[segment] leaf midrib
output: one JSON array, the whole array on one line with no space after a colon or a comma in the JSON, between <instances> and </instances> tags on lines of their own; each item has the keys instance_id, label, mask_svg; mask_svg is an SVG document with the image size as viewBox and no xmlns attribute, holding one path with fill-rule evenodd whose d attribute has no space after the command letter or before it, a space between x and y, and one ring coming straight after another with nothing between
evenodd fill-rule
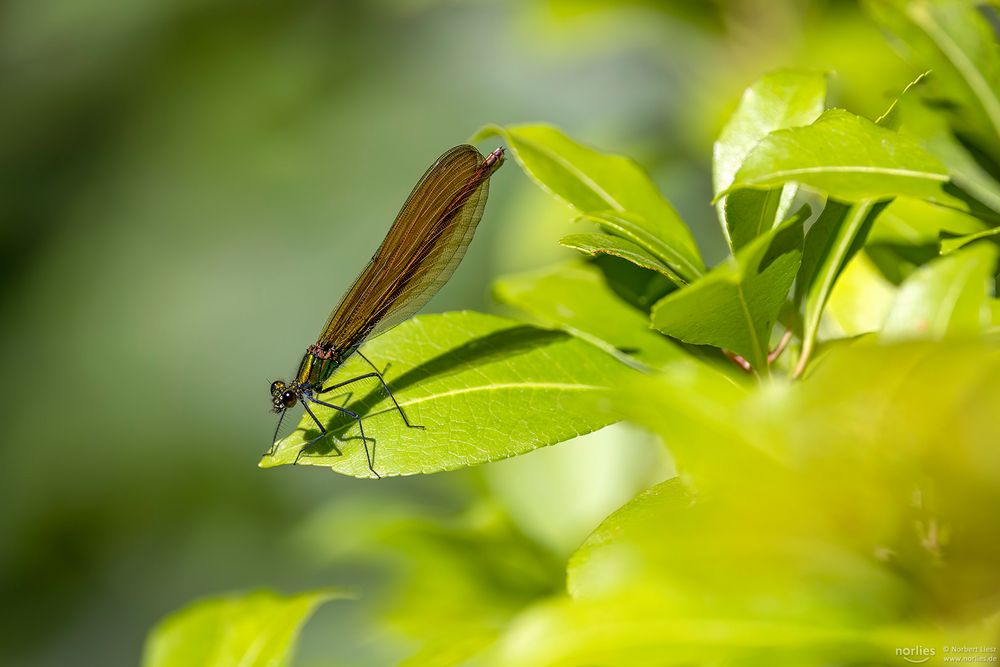
<instances>
[{"instance_id":1,"label":"leaf midrib","mask_svg":"<svg viewBox=\"0 0 1000 667\"><path fill-rule=\"evenodd\" d=\"M409 406L459 395L483 392L507 390L513 389L573 391L603 391L609 389L606 386L570 383L520 382L511 382L507 383L494 383L487 385L479 385L454 389L409 399L402 399L397 401L400 407ZM383 411L362 414L362 419L373 416ZM315 411L323 413L329 412L329 408L320 407Z\"/></svg>"},{"instance_id":2,"label":"leaf midrib","mask_svg":"<svg viewBox=\"0 0 1000 667\"><path fill-rule=\"evenodd\" d=\"M748 179L740 184L746 186L765 183L773 179L803 174L822 173L852 173L884 175L931 180L945 183L950 177L946 174L888 167L867 167L859 165L837 165L833 166L806 167L768 172L767 174L757 178Z\"/></svg>"},{"instance_id":3,"label":"leaf midrib","mask_svg":"<svg viewBox=\"0 0 1000 667\"><path fill-rule=\"evenodd\" d=\"M549 390L572 391L602 391L608 388L604 386L566 383L495 383L488 385L481 385L456 389L402 401L398 402L401 406L412 405L457 395L481 392L496 391L512 389Z\"/></svg>"},{"instance_id":4,"label":"leaf midrib","mask_svg":"<svg viewBox=\"0 0 1000 667\"><path fill-rule=\"evenodd\" d=\"M754 352L754 359L752 364L753 372L766 374L766 363L764 369L759 368L763 359L766 359L766 352L762 351L760 342L744 291L742 280L738 280L735 284L738 300L749 331Z\"/></svg>"}]
</instances>

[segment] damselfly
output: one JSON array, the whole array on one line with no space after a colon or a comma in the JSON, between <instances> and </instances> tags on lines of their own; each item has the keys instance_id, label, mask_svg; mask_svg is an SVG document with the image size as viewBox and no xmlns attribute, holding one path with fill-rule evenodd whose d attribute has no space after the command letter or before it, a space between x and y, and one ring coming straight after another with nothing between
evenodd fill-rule
<instances>
[{"instance_id":1,"label":"damselfly","mask_svg":"<svg viewBox=\"0 0 1000 667\"><path fill-rule=\"evenodd\" d=\"M423 428L410 422L380 372L358 349L362 344L408 318L423 306L451 276L463 257L483 213L488 194L489 178L503 162L505 152L500 147L485 157L471 145L460 145L444 153L423 175L401 209L382 244L329 317L316 343L308 347L292 382L274 381L271 385L273 411L281 415L269 453L275 452L281 422L287 410L300 402L319 430L319 435L301 449L295 461L315 443L329 434L309 404L321 405L346 415L357 423L369 468L378 477L359 413L319 398L325 394L364 379L376 378L409 428ZM327 386L322 386L344 362L357 352L373 371Z\"/></svg>"}]
</instances>

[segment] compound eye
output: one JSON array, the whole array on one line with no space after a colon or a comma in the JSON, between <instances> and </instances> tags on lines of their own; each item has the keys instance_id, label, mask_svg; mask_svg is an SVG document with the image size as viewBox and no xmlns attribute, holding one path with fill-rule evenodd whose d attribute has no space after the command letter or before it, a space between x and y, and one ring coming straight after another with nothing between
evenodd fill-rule
<instances>
[{"instance_id":1,"label":"compound eye","mask_svg":"<svg viewBox=\"0 0 1000 667\"><path fill-rule=\"evenodd\" d=\"M290 391L286 391L282 396L282 402L287 406L292 406L296 401L296 397L294 393Z\"/></svg>"},{"instance_id":2,"label":"compound eye","mask_svg":"<svg viewBox=\"0 0 1000 667\"><path fill-rule=\"evenodd\" d=\"M273 381L270 387L271 395L275 396L283 392L285 388L285 383L281 381Z\"/></svg>"}]
</instances>

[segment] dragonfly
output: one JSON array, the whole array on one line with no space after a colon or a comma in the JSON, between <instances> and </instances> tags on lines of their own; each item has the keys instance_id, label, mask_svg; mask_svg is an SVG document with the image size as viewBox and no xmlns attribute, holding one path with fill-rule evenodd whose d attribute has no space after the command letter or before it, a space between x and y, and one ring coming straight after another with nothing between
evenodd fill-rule
<instances>
[{"instance_id":1,"label":"dragonfly","mask_svg":"<svg viewBox=\"0 0 1000 667\"><path fill-rule=\"evenodd\" d=\"M329 434L310 405L320 405L345 415L356 422L364 448L369 470L379 478L360 415L347 407L323 400L324 395L362 380L376 378L408 428L424 428L410 422L380 371L359 349L366 341L387 331L416 313L451 277L464 256L483 214L489 190L489 178L504 162L504 148L498 148L484 157L474 146L462 144L446 151L424 173L401 208L381 245L331 313L316 342L308 347L291 382L275 379L270 387L273 412L280 415L268 455L273 455L278 445L278 436L286 411L300 403L319 430L319 435L300 449L294 463L311 447ZM323 386L341 365L356 353L371 367L372 371L328 386Z\"/></svg>"}]
</instances>

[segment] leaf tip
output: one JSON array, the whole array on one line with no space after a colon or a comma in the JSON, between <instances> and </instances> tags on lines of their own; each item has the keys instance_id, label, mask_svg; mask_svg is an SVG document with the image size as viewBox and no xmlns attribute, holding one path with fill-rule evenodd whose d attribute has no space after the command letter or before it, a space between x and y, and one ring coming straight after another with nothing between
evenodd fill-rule
<instances>
[{"instance_id":1,"label":"leaf tip","mask_svg":"<svg viewBox=\"0 0 1000 667\"><path fill-rule=\"evenodd\" d=\"M282 464L276 462L273 455L263 455L258 462L257 467L263 469L267 469L276 467Z\"/></svg>"}]
</instances>

